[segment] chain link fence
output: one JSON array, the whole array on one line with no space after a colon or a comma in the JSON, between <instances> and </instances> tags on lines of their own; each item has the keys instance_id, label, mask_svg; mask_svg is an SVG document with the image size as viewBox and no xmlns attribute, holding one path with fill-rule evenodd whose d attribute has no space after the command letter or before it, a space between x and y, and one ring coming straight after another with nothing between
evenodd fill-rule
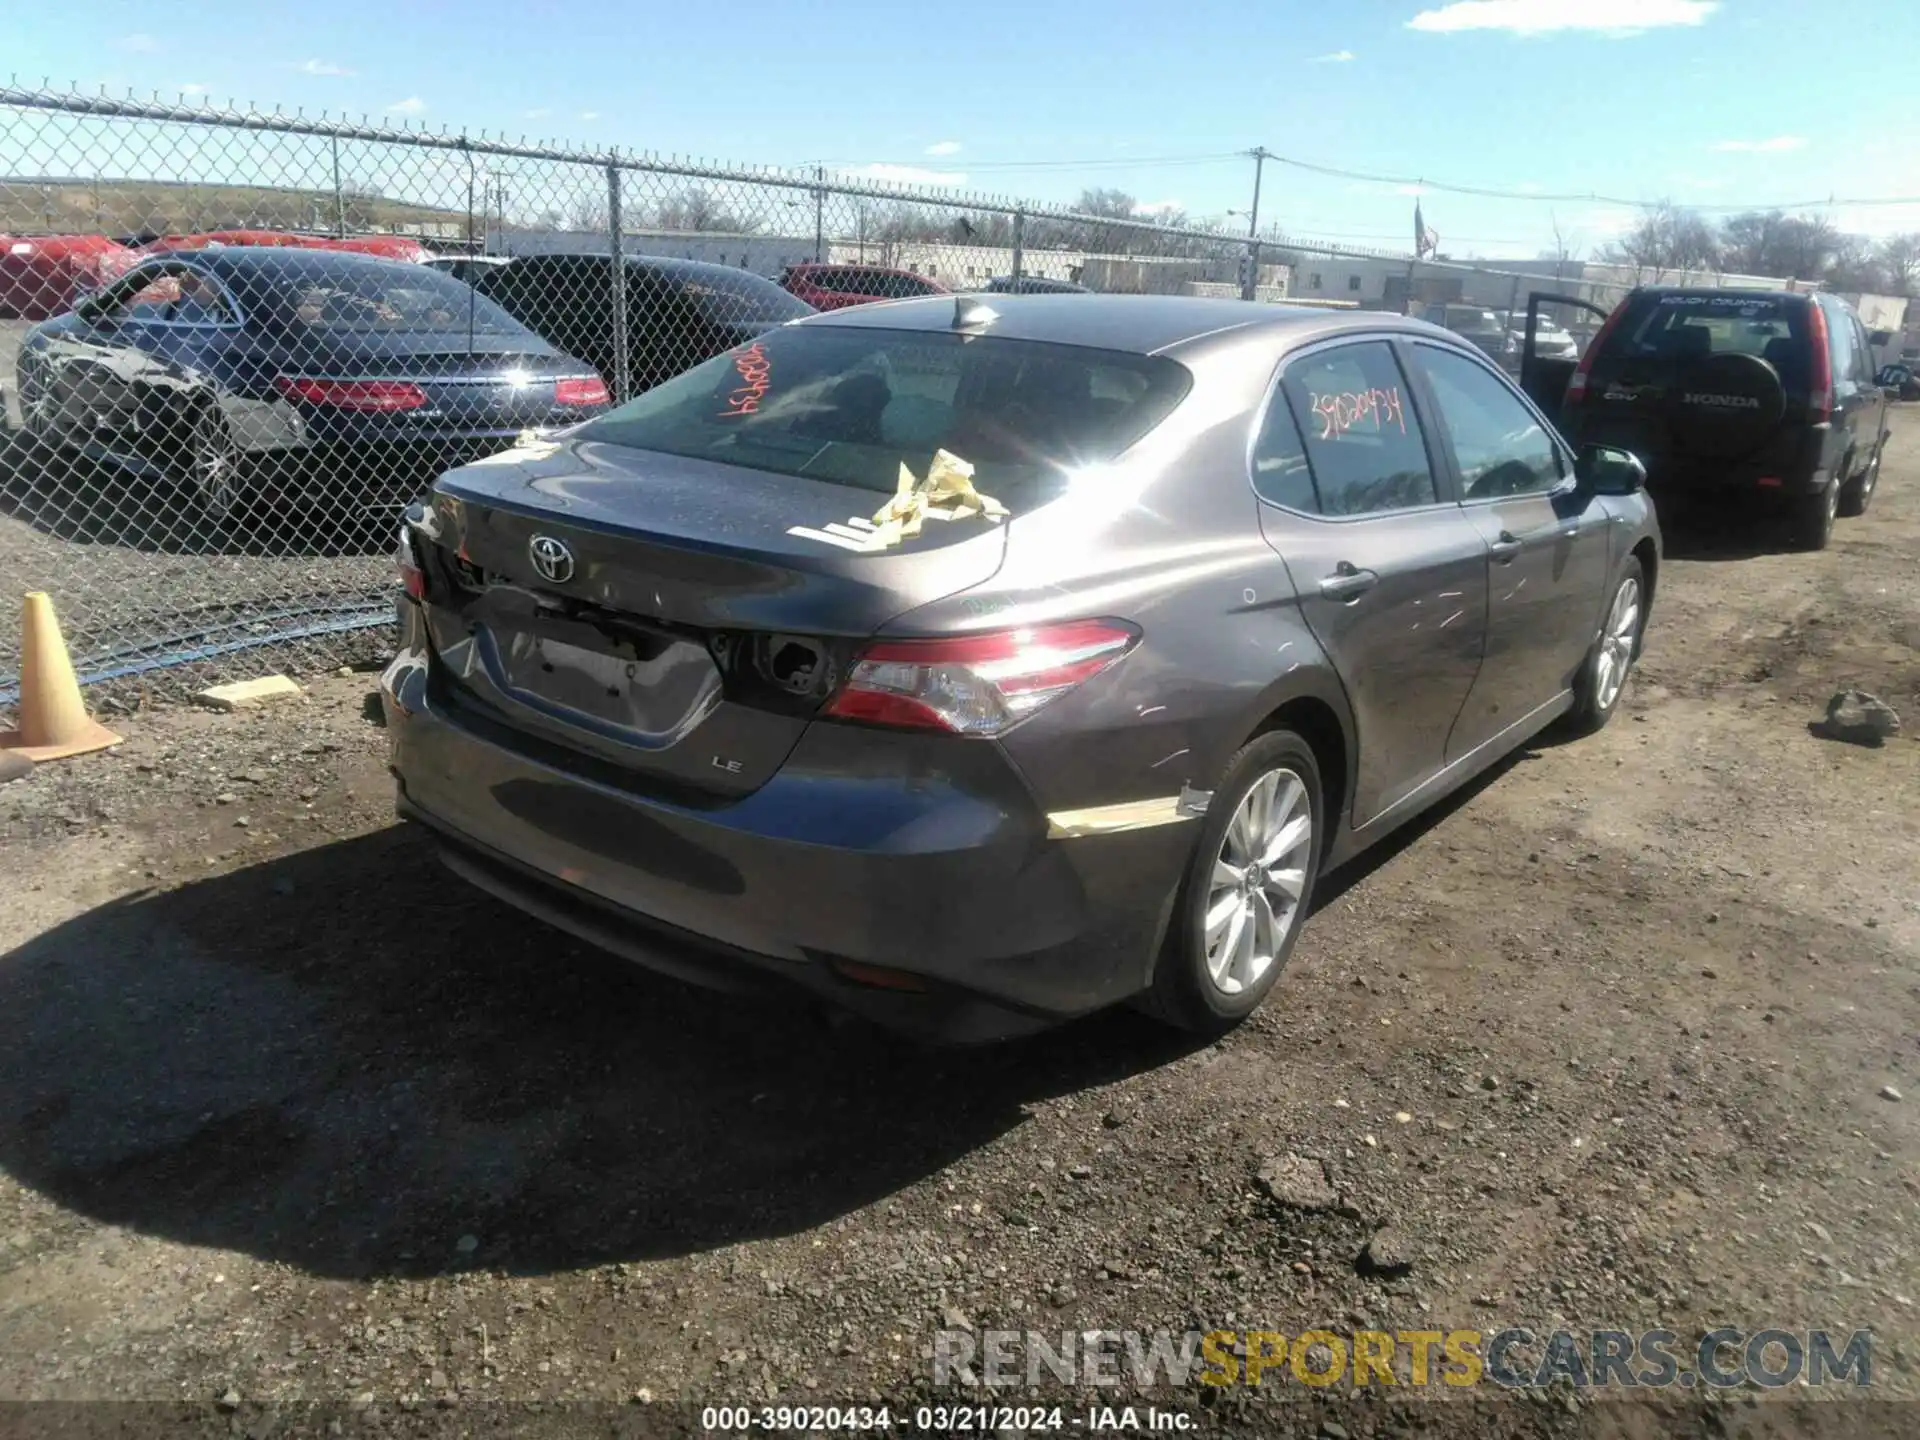
<instances>
[{"instance_id":1,"label":"chain link fence","mask_svg":"<svg viewBox=\"0 0 1920 1440\"><path fill-rule=\"evenodd\" d=\"M306 118L0 88L0 372L8 421L0 446L0 591L52 593L79 673L109 706L235 676L372 662L389 640L394 514L448 467L510 446L526 431L589 417L800 314L885 298L962 291L1174 293L1404 310L1507 291L1510 313L1542 276L1321 247L947 192L855 183L833 172L712 167ZM20 643L12 623L0 623L0 711L16 698Z\"/></svg>"}]
</instances>

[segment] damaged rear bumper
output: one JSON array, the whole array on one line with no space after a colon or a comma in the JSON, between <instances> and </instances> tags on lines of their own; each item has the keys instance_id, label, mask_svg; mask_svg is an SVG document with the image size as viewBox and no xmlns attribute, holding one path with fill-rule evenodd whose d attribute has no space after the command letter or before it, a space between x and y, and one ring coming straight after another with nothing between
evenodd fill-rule
<instances>
[{"instance_id":1,"label":"damaged rear bumper","mask_svg":"<svg viewBox=\"0 0 1920 1440\"><path fill-rule=\"evenodd\" d=\"M382 679L402 816L433 830L452 869L511 904L604 948L691 982L736 992L800 986L898 1030L955 1042L1007 1038L1103 1007L1145 988L1194 831L1183 822L1063 836L1039 810L1021 777L996 744L814 723L777 774L747 797L722 803L678 805L570 772L549 753L522 754L512 735L476 722L432 676L424 650L404 649Z\"/></svg>"}]
</instances>

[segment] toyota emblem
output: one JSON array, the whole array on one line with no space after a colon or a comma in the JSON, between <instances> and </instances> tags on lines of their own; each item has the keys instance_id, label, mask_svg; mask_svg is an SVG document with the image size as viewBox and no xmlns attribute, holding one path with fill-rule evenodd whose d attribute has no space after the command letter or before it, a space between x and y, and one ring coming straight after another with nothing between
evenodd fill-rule
<instances>
[{"instance_id":1,"label":"toyota emblem","mask_svg":"<svg viewBox=\"0 0 1920 1440\"><path fill-rule=\"evenodd\" d=\"M547 581L556 584L565 583L573 577L575 566L574 557L569 547L561 539L537 533L530 539L528 548L531 561L538 574Z\"/></svg>"}]
</instances>

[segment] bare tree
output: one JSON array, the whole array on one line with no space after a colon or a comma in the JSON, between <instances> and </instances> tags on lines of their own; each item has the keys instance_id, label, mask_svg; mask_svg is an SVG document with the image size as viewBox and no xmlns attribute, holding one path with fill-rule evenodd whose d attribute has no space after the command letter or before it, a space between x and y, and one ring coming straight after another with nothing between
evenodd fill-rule
<instances>
[{"instance_id":1,"label":"bare tree","mask_svg":"<svg viewBox=\"0 0 1920 1440\"><path fill-rule=\"evenodd\" d=\"M702 186L691 186L663 201L659 208L657 222L662 229L704 232L751 233L759 228L759 222L744 218L728 208Z\"/></svg>"},{"instance_id":2,"label":"bare tree","mask_svg":"<svg viewBox=\"0 0 1920 1440\"><path fill-rule=\"evenodd\" d=\"M1891 236L1881 243L1879 255L1885 275L1896 293L1909 297L1920 284L1920 232L1908 232Z\"/></svg>"},{"instance_id":3,"label":"bare tree","mask_svg":"<svg viewBox=\"0 0 1920 1440\"><path fill-rule=\"evenodd\" d=\"M1554 242L1551 248L1543 250L1537 258L1554 261L1556 281L1561 280L1569 264L1576 262L1578 258L1577 248L1571 242L1569 237L1563 230L1555 212L1550 211L1550 222Z\"/></svg>"},{"instance_id":4,"label":"bare tree","mask_svg":"<svg viewBox=\"0 0 1920 1440\"><path fill-rule=\"evenodd\" d=\"M1887 270L1881 252L1867 236L1848 235L1839 237L1827 276L1833 288L1844 293L1882 293L1889 285Z\"/></svg>"},{"instance_id":5,"label":"bare tree","mask_svg":"<svg viewBox=\"0 0 1920 1440\"><path fill-rule=\"evenodd\" d=\"M1122 190L1107 188L1090 188L1082 191L1075 209L1080 213L1104 218L1129 219L1135 215L1137 204L1135 197Z\"/></svg>"},{"instance_id":6,"label":"bare tree","mask_svg":"<svg viewBox=\"0 0 1920 1440\"><path fill-rule=\"evenodd\" d=\"M1816 280L1824 277L1839 251L1842 239L1836 228L1826 219L1816 216L1795 216L1783 222L1781 238L1781 257L1787 275L1795 279Z\"/></svg>"},{"instance_id":7,"label":"bare tree","mask_svg":"<svg viewBox=\"0 0 1920 1440\"><path fill-rule=\"evenodd\" d=\"M1634 228L1602 250L1601 258L1609 263L1629 266L1635 271L1635 283L1664 280L1670 273L1716 269L1720 261L1720 243L1712 226L1696 212L1680 207L1667 200L1648 206Z\"/></svg>"},{"instance_id":8,"label":"bare tree","mask_svg":"<svg viewBox=\"0 0 1920 1440\"><path fill-rule=\"evenodd\" d=\"M584 193L574 198L567 216L570 228L578 231L605 232L609 227L608 209L604 198L591 193Z\"/></svg>"},{"instance_id":9,"label":"bare tree","mask_svg":"<svg viewBox=\"0 0 1920 1440\"><path fill-rule=\"evenodd\" d=\"M1781 210L1743 212L1727 218L1722 224L1721 231L1723 265L1737 272L1758 275L1779 274L1784 268L1782 256L1787 217Z\"/></svg>"}]
</instances>

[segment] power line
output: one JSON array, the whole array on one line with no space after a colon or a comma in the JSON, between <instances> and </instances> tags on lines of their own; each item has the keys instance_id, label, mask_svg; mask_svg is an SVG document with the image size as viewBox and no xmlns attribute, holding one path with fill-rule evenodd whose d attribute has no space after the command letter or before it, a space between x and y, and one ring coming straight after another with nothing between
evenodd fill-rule
<instances>
[{"instance_id":1,"label":"power line","mask_svg":"<svg viewBox=\"0 0 1920 1440\"><path fill-rule=\"evenodd\" d=\"M1384 175L1319 164L1268 152L1276 163L1324 176L1382 184L1416 187L1421 192L1431 191L1477 197L1536 202L1566 203L1571 202L1603 203L1639 208L1660 202L1612 196L1594 192L1539 192L1459 185L1413 177ZM1822 198L1785 201L1685 206L1692 210L1715 212L1814 209L1838 206L1891 206L1920 204L1920 196L1844 197L1828 196Z\"/></svg>"},{"instance_id":2,"label":"power line","mask_svg":"<svg viewBox=\"0 0 1920 1440\"><path fill-rule=\"evenodd\" d=\"M917 157L910 160L821 162L830 166L863 169L871 165L923 169L943 163L969 175L1024 171L1167 169L1206 167L1247 159L1254 152L1241 150L1137 157L1110 156L1047 160L985 161L962 157ZM1361 171L1278 154L1257 146L1274 163L1321 176L1385 185L1415 187L1421 191L1529 203L1597 203L1640 209L1660 202L1642 197L1625 197L1596 192L1523 190L1435 181L1422 177ZM1920 195L1851 197L1829 196L1781 201L1699 204L1687 204L1684 208L1706 213L1732 213L1749 211L1823 209L1833 207L1885 207L1920 205Z\"/></svg>"}]
</instances>

